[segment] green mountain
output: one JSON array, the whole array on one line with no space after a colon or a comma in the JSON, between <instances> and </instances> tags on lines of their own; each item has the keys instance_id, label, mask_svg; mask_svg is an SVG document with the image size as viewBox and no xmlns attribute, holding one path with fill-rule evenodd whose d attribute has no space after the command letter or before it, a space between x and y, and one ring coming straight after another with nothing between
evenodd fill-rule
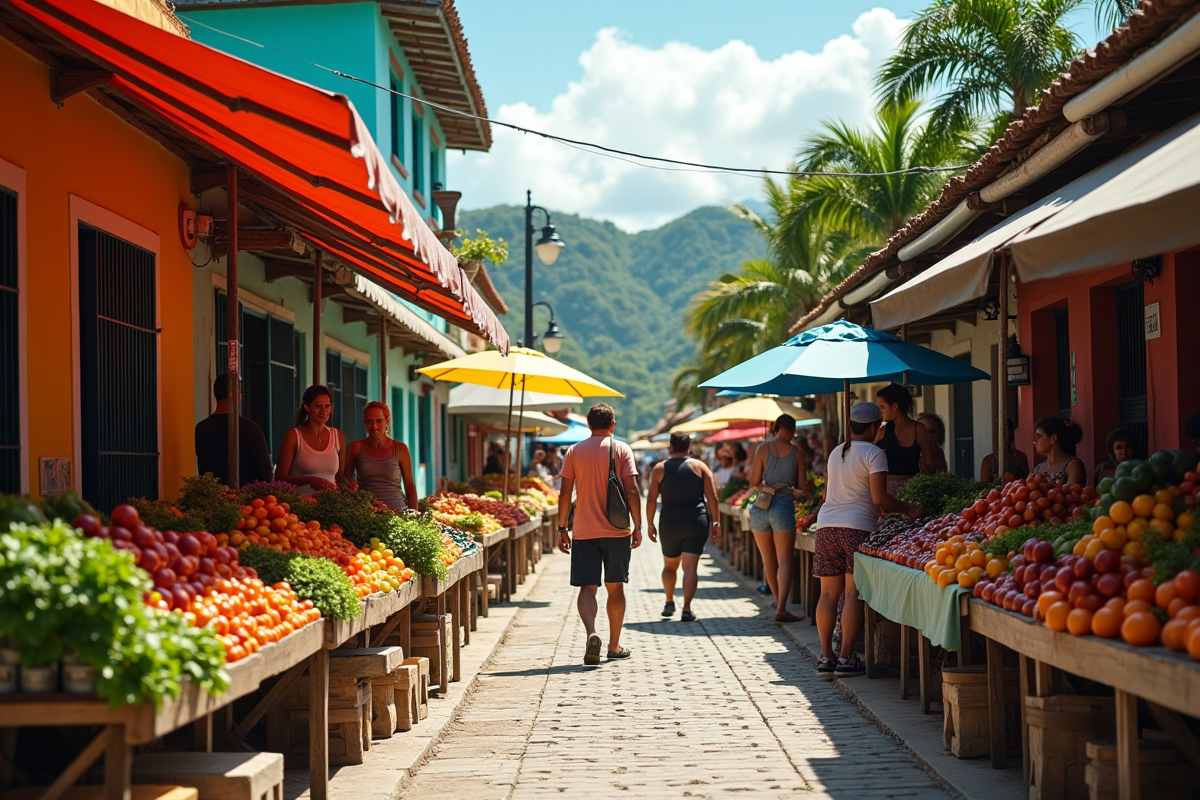
<instances>
[{"instance_id":1,"label":"green mountain","mask_svg":"<svg viewBox=\"0 0 1200 800\"><path fill-rule=\"evenodd\" d=\"M556 263L548 267L534 257L534 299L550 302L566 339L558 358L623 392L627 397L615 399L620 434L650 427L662 416L663 406L670 396L670 379L677 367L691 358L694 345L683 328L683 314L693 295L722 273L735 270L744 259L763 257L765 246L749 224L722 207L702 207L656 229L629 234L610 223L553 211L553 221L566 245ZM479 228L510 243L510 259L499 268L489 266L490 275L511 309L501 320L514 341L524 334L524 265L523 206L497 206L488 209L460 212L459 227L472 233ZM546 309L535 309L534 333L544 333L549 319ZM538 212L535 225L542 221Z\"/></svg>"}]
</instances>

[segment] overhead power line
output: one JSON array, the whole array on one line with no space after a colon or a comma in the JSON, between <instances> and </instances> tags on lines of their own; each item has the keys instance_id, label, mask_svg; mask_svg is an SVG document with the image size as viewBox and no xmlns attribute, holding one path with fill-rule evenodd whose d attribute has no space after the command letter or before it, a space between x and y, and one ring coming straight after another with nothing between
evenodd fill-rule
<instances>
[{"instance_id":1,"label":"overhead power line","mask_svg":"<svg viewBox=\"0 0 1200 800\"><path fill-rule=\"evenodd\" d=\"M969 165L918 166L897 170L877 172L803 171L736 167L701 163L649 155L608 147L597 143L574 139L482 116L427 100L318 63L282 49L261 43L207 24L185 14L179 14L188 22L261 49L273 51L344 79L369 86L382 92L404 98L448 114L484 122L525 134L533 135L596 155L623 161L645 168L673 171L702 172L747 176L774 175L793 177L822 177L855 178L884 177L913 174L927 174L965 170Z\"/></svg>"}]
</instances>

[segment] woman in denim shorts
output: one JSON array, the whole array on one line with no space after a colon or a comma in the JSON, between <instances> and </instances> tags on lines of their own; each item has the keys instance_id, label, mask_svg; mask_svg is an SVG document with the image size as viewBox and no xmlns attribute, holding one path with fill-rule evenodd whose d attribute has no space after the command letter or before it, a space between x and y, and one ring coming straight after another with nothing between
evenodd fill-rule
<instances>
[{"instance_id":1,"label":"woman in denim shorts","mask_svg":"<svg viewBox=\"0 0 1200 800\"><path fill-rule=\"evenodd\" d=\"M756 501L750 505L749 512L751 527L763 561L765 578L776 601L775 620L783 623L802 619L788 611L787 602L792 586L796 531L795 500L797 493L807 495L810 490L806 475L806 458L803 450L792 443L796 427L795 418L783 413L772 426L773 439L759 447L755 455L749 481L751 485L759 487L759 498L774 491L768 508L760 508Z\"/></svg>"}]
</instances>

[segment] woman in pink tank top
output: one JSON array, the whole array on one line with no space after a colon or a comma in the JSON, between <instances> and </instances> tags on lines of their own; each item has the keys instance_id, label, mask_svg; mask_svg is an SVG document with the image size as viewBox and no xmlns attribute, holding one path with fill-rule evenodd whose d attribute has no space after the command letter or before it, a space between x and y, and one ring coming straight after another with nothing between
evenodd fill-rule
<instances>
[{"instance_id":1,"label":"woman in pink tank top","mask_svg":"<svg viewBox=\"0 0 1200 800\"><path fill-rule=\"evenodd\" d=\"M301 496L311 496L317 492L348 485L345 476L345 444L342 432L327 425L332 413L331 393L325 386L313 385L304 392L301 406L296 415L294 428L285 433L276 470L276 479L294 484Z\"/></svg>"}]
</instances>

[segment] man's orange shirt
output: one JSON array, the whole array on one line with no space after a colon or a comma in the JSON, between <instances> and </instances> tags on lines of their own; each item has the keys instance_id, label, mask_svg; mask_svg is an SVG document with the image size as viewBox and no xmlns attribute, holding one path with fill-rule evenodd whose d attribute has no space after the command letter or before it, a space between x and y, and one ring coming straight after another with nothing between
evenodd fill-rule
<instances>
[{"instance_id":1,"label":"man's orange shirt","mask_svg":"<svg viewBox=\"0 0 1200 800\"><path fill-rule=\"evenodd\" d=\"M638 475L632 451L628 445L615 441L610 436L593 436L572 446L564 458L561 475L574 481L576 496L573 539L611 538L629 536L631 531L613 527L607 519L606 506L610 441L616 447L613 456L616 475L620 478ZM631 503L636 502L638 498L630 498Z\"/></svg>"}]
</instances>

